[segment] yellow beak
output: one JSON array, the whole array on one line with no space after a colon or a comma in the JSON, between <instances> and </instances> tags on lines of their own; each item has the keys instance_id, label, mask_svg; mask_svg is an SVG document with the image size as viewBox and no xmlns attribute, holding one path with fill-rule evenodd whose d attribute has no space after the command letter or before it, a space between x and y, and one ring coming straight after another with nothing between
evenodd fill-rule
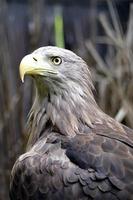
<instances>
[{"instance_id":1,"label":"yellow beak","mask_svg":"<svg viewBox=\"0 0 133 200\"><path fill-rule=\"evenodd\" d=\"M54 70L50 64L51 63L45 62L43 58L37 55L31 54L27 55L22 59L22 60L20 64L19 70L20 72L20 77L23 83L24 81L24 77L26 74L29 75L40 75L44 76L47 73L57 74L57 71Z\"/></svg>"}]
</instances>

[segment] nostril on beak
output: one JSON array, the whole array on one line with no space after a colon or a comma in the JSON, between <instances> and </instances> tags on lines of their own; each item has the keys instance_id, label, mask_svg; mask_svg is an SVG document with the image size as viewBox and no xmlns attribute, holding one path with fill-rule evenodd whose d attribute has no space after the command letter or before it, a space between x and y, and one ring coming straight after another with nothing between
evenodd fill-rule
<instances>
[{"instance_id":1,"label":"nostril on beak","mask_svg":"<svg viewBox=\"0 0 133 200\"><path fill-rule=\"evenodd\" d=\"M34 57L32 58L36 61L38 60Z\"/></svg>"}]
</instances>

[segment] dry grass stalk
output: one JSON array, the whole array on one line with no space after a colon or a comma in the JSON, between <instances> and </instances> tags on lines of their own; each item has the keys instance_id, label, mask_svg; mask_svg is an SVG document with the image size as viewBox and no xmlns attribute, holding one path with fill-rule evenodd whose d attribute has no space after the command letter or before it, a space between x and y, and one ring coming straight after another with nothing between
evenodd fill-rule
<instances>
[{"instance_id":1,"label":"dry grass stalk","mask_svg":"<svg viewBox=\"0 0 133 200\"><path fill-rule=\"evenodd\" d=\"M94 47L94 46L90 41L86 43L87 48L97 63L95 71L95 79L98 83L99 99L99 103L103 109L111 115L116 117L117 120L121 122L125 121L127 125L133 128L133 120L132 122L133 116L133 78L133 4L131 4L130 9L130 13L127 31L124 35L123 33L118 15L116 10L111 1L108 1L108 4L113 26L111 26L111 23L105 14L106 13L101 13L99 17L102 26L105 32L105 36L98 38L100 42L107 45L107 50L108 52L105 59L103 59Z\"/></svg>"}]
</instances>

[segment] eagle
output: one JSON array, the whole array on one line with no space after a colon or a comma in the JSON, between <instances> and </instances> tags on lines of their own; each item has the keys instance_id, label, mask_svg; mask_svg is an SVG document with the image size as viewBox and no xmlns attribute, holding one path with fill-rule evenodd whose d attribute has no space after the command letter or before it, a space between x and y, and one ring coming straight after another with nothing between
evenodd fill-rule
<instances>
[{"instance_id":1,"label":"eagle","mask_svg":"<svg viewBox=\"0 0 133 200\"><path fill-rule=\"evenodd\" d=\"M18 158L14 165L11 173L10 188L9 194L11 200L101 200L133 200L133 130L121 124L103 112L96 103L93 93L94 88L89 68L84 60L71 51L53 46L41 47L23 58L20 64L20 76L23 83L25 75L31 76L35 83L36 89L35 98L28 119L28 131L30 135L25 153Z\"/></svg>"}]
</instances>

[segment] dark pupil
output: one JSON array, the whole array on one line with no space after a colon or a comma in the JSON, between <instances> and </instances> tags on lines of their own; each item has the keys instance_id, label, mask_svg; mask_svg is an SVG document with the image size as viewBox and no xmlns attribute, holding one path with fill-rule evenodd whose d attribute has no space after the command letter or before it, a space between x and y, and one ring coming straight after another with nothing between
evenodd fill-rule
<instances>
[{"instance_id":1,"label":"dark pupil","mask_svg":"<svg viewBox=\"0 0 133 200\"><path fill-rule=\"evenodd\" d=\"M58 63L59 61L58 57L57 59L56 57L55 62Z\"/></svg>"}]
</instances>

